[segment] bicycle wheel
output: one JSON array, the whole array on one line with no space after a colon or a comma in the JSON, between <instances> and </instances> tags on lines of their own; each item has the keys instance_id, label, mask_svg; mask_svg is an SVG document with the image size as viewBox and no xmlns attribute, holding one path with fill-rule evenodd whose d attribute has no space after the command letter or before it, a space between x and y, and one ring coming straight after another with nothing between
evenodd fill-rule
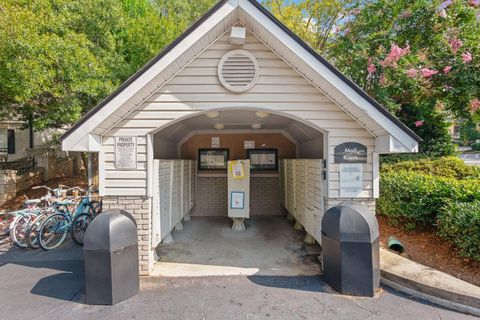
<instances>
[{"instance_id":1,"label":"bicycle wheel","mask_svg":"<svg viewBox=\"0 0 480 320\"><path fill-rule=\"evenodd\" d=\"M39 240L38 242L41 248L45 250L50 250L55 248L61 245L65 239L67 235L68 231L68 223L67 219L64 214L58 213L50 216L44 221L40 228L39 236Z\"/></svg>"},{"instance_id":2,"label":"bicycle wheel","mask_svg":"<svg viewBox=\"0 0 480 320\"><path fill-rule=\"evenodd\" d=\"M14 220L12 228L10 230L10 238L14 245L18 247L23 249L28 247L28 243L27 236L31 221L36 217L32 214L25 214L19 216Z\"/></svg>"},{"instance_id":3,"label":"bicycle wheel","mask_svg":"<svg viewBox=\"0 0 480 320\"><path fill-rule=\"evenodd\" d=\"M81 246L83 246L84 235L86 231L88 226L93 219L93 215L92 215L88 213L84 213L77 215L74 219L72 225L71 235L74 242Z\"/></svg>"},{"instance_id":4,"label":"bicycle wheel","mask_svg":"<svg viewBox=\"0 0 480 320\"><path fill-rule=\"evenodd\" d=\"M36 249L40 248L39 241L39 234L41 226L48 216L47 214L43 213L35 218L31 223L28 231L27 238L28 244L31 248Z\"/></svg>"}]
</instances>

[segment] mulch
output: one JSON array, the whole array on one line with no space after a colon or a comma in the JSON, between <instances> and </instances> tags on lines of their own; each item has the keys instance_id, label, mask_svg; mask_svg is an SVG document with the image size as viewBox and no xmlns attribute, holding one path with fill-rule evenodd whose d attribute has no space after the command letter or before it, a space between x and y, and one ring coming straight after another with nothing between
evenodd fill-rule
<instances>
[{"instance_id":1,"label":"mulch","mask_svg":"<svg viewBox=\"0 0 480 320\"><path fill-rule=\"evenodd\" d=\"M405 231L399 225L395 226L390 224L387 217L379 215L377 217L379 223L380 233L380 245L385 248L389 237L393 236L400 240L406 249L406 253L411 260L424 265L444 272L465 281L480 287L480 261L474 260L460 256L457 249L449 242L435 234L434 230L430 230L420 231L416 230L412 231Z\"/></svg>"}]
</instances>

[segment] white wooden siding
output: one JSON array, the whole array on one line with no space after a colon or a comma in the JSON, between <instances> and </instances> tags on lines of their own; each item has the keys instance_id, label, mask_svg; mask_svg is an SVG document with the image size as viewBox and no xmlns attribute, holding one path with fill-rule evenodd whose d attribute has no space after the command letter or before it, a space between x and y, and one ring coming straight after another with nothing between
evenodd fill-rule
<instances>
[{"instance_id":1,"label":"white wooden siding","mask_svg":"<svg viewBox=\"0 0 480 320\"><path fill-rule=\"evenodd\" d=\"M367 146L369 154L375 151L375 138L352 118L311 84L301 75L249 33L244 47L257 57L260 67L260 75L257 85L251 90L242 94L231 93L222 86L216 76L217 71L216 67L224 54L236 48L229 44L227 36L223 36L172 79L109 131L103 140L107 172L105 179L107 195L129 194L132 190L136 193L147 194L146 170L146 134L176 119L214 108L258 108L267 109L300 119L328 132L329 140L328 150L329 172L329 197L337 199L339 195L338 165L333 164L333 150L336 145L348 141L358 142ZM138 157L139 165L137 171L118 171L114 169L113 139L114 135L139 135ZM373 176L372 157L368 156L368 163L364 165L364 191L362 196L373 198Z\"/></svg>"}]
</instances>

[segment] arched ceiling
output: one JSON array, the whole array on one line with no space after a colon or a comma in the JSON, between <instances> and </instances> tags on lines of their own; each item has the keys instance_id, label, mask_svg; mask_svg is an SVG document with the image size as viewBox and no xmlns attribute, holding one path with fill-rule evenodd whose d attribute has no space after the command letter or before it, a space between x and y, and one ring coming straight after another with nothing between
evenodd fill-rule
<instances>
[{"instance_id":1,"label":"arched ceiling","mask_svg":"<svg viewBox=\"0 0 480 320\"><path fill-rule=\"evenodd\" d=\"M225 125L222 130L217 130L219 133L251 130L255 132L282 130L300 143L323 137L323 133L315 129L300 122L287 117L275 114L270 114L265 118L258 117L255 111L247 110L248 111L231 110L219 112L218 116L214 118L210 118L205 114L194 116L167 127L156 134L154 138L177 143L193 131L201 131L216 130L214 125L219 124ZM251 126L254 124L261 124L261 129L254 130Z\"/></svg>"}]
</instances>

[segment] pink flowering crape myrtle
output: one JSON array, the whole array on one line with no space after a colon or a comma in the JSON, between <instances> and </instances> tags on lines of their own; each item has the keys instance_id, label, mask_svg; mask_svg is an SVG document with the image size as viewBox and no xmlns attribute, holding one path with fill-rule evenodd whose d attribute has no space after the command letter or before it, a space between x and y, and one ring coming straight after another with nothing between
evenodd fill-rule
<instances>
[{"instance_id":1,"label":"pink flowering crape myrtle","mask_svg":"<svg viewBox=\"0 0 480 320\"><path fill-rule=\"evenodd\" d=\"M473 100L470 103L470 108L471 112L475 112L479 110L480 110L480 100L477 98Z\"/></svg>"},{"instance_id":2,"label":"pink flowering crape myrtle","mask_svg":"<svg viewBox=\"0 0 480 320\"><path fill-rule=\"evenodd\" d=\"M428 78L439 73L439 71L437 70L425 68L422 68L420 71L422 75L424 78Z\"/></svg>"},{"instance_id":3,"label":"pink flowering crape myrtle","mask_svg":"<svg viewBox=\"0 0 480 320\"><path fill-rule=\"evenodd\" d=\"M454 54L456 54L458 51L463 45L463 41L459 39L453 38L455 39L450 39L449 42L451 49Z\"/></svg>"},{"instance_id":4,"label":"pink flowering crape myrtle","mask_svg":"<svg viewBox=\"0 0 480 320\"><path fill-rule=\"evenodd\" d=\"M385 59L379 63L384 67L393 67L393 68L397 67L397 63L400 59L401 58L406 55L410 52L410 46L408 45L404 48L403 49L397 45L392 43L390 51Z\"/></svg>"},{"instance_id":5,"label":"pink flowering crape myrtle","mask_svg":"<svg viewBox=\"0 0 480 320\"><path fill-rule=\"evenodd\" d=\"M416 127L419 127L424 125L424 120L419 120L414 123Z\"/></svg>"},{"instance_id":6,"label":"pink flowering crape myrtle","mask_svg":"<svg viewBox=\"0 0 480 320\"><path fill-rule=\"evenodd\" d=\"M462 59L464 63L468 63L472 61L472 56L470 52L464 52L466 53L462 53Z\"/></svg>"},{"instance_id":7,"label":"pink flowering crape myrtle","mask_svg":"<svg viewBox=\"0 0 480 320\"><path fill-rule=\"evenodd\" d=\"M415 78L417 76L418 72L415 68L411 68L406 71L407 76L411 78Z\"/></svg>"}]
</instances>

